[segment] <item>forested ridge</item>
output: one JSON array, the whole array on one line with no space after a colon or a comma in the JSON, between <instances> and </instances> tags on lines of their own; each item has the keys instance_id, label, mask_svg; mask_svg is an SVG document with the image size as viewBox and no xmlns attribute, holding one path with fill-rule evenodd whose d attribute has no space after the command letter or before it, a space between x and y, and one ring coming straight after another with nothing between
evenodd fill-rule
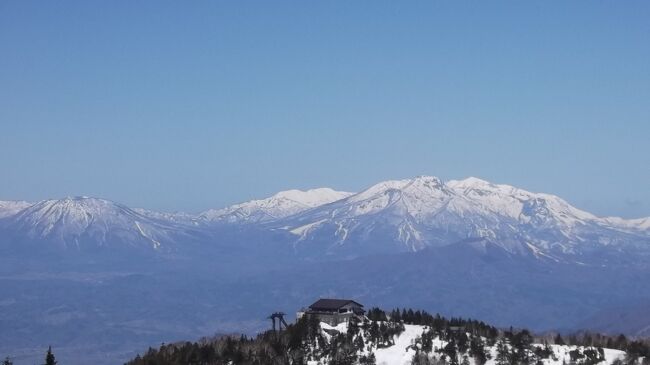
<instances>
[{"instance_id":1,"label":"forested ridge","mask_svg":"<svg viewBox=\"0 0 650 365\"><path fill-rule=\"evenodd\" d=\"M461 365L483 365L490 361L497 365L540 365L554 361L561 364L592 365L606 361L604 348L625 351L625 356L612 362L616 365L650 365L650 340L631 340L622 335L614 336L585 332L562 336L558 334L536 335L525 329L500 329L480 321L460 318L446 318L418 310L404 309L385 312L377 307L368 311L366 318L350 322L345 331L341 332L322 327L315 317L304 317L280 332L266 331L253 338L245 336L226 336L210 339L203 339L195 343L187 342L164 345L157 349L151 348L145 353L128 362L127 365L205 365L238 364L254 365L315 364L341 365L346 364L377 364L375 352L392 346L405 329L405 325L423 326L423 331L407 349L413 352L411 363L417 365L438 364ZM556 353L558 346L565 346L569 360L559 359Z\"/></svg>"}]
</instances>

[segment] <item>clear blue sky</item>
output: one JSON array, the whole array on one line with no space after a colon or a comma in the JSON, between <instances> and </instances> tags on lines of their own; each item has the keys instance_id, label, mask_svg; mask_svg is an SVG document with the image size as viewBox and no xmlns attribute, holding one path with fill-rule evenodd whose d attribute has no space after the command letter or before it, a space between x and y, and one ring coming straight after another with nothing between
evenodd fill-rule
<instances>
[{"instance_id":1,"label":"clear blue sky","mask_svg":"<svg viewBox=\"0 0 650 365\"><path fill-rule=\"evenodd\" d=\"M646 1L472 1L385 2L381 1L229 1L0 1L0 198L33 200L70 195L93 195L151 209L195 211L267 195L282 189L324 186L355 191L381 180L426 174L448 179L470 176L560 195L577 206L602 215L650 216L650 2Z\"/></svg>"}]
</instances>

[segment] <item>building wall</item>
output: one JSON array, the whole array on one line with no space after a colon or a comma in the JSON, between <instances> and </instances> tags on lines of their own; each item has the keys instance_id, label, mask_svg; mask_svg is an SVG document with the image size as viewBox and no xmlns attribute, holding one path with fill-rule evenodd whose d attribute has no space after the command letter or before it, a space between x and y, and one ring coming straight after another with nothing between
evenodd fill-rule
<instances>
[{"instance_id":1,"label":"building wall","mask_svg":"<svg viewBox=\"0 0 650 365\"><path fill-rule=\"evenodd\" d=\"M348 322L352 316L356 316L353 312L341 313L331 313L316 312L318 313L312 312L298 312L297 317L299 319L306 315L312 316L316 316L320 322L326 323L332 326L335 326L341 323Z\"/></svg>"}]
</instances>

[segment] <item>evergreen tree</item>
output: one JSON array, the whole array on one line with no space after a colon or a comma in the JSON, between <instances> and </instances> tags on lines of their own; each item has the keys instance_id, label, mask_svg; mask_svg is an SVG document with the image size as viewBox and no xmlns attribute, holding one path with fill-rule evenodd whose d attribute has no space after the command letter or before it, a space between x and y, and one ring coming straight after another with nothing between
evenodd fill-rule
<instances>
[{"instance_id":1,"label":"evergreen tree","mask_svg":"<svg viewBox=\"0 0 650 365\"><path fill-rule=\"evenodd\" d=\"M458 356L457 358L458 353L456 345L454 341L450 341L441 351L442 353L448 357L451 364L458 365Z\"/></svg>"},{"instance_id":2,"label":"evergreen tree","mask_svg":"<svg viewBox=\"0 0 650 365\"><path fill-rule=\"evenodd\" d=\"M45 363L44 365L56 365L57 363L57 362L51 348L51 346L50 345L46 354Z\"/></svg>"},{"instance_id":3,"label":"evergreen tree","mask_svg":"<svg viewBox=\"0 0 650 365\"><path fill-rule=\"evenodd\" d=\"M371 352L369 355L365 356L361 356L359 360L359 364L362 365L376 365L376 359L375 354Z\"/></svg>"},{"instance_id":4,"label":"evergreen tree","mask_svg":"<svg viewBox=\"0 0 650 365\"><path fill-rule=\"evenodd\" d=\"M398 322L402 321L401 311L400 313L399 309L394 309L391 313L390 317L391 317L390 319L395 322Z\"/></svg>"},{"instance_id":5,"label":"evergreen tree","mask_svg":"<svg viewBox=\"0 0 650 365\"><path fill-rule=\"evenodd\" d=\"M471 338L470 345L470 350L469 354L474 358L477 365L483 365L488 361L489 355L485 350L484 342L480 337L476 336Z\"/></svg>"},{"instance_id":6,"label":"evergreen tree","mask_svg":"<svg viewBox=\"0 0 650 365\"><path fill-rule=\"evenodd\" d=\"M379 326L376 321L375 323L374 320L370 326L369 332L370 340L373 343L378 343L379 341L380 334L380 330Z\"/></svg>"},{"instance_id":7,"label":"evergreen tree","mask_svg":"<svg viewBox=\"0 0 650 365\"><path fill-rule=\"evenodd\" d=\"M435 335L433 331L429 330L422 334L421 339L421 350L426 353L428 353L432 351L433 345L433 339Z\"/></svg>"},{"instance_id":8,"label":"evergreen tree","mask_svg":"<svg viewBox=\"0 0 650 365\"><path fill-rule=\"evenodd\" d=\"M522 330L512 335L511 340L512 351L511 352L511 363L516 364L527 364L530 362L530 358L529 354L533 340L532 336L528 330Z\"/></svg>"},{"instance_id":9,"label":"evergreen tree","mask_svg":"<svg viewBox=\"0 0 650 365\"><path fill-rule=\"evenodd\" d=\"M497 346L497 354L495 360L497 365L506 365L510 364L510 351L504 338L503 338L498 341Z\"/></svg>"},{"instance_id":10,"label":"evergreen tree","mask_svg":"<svg viewBox=\"0 0 650 365\"><path fill-rule=\"evenodd\" d=\"M416 352L411 360L411 365L430 365L433 363L427 354L420 352Z\"/></svg>"},{"instance_id":11,"label":"evergreen tree","mask_svg":"<svg viewBox=\"0 0 650 365\"><path fill-rule=\"evenodd\" d=\"M622 334L620 334L616 339L614 343L616 349L626 350L628 342L626 337Z\"/></svg>"}]
</instances>

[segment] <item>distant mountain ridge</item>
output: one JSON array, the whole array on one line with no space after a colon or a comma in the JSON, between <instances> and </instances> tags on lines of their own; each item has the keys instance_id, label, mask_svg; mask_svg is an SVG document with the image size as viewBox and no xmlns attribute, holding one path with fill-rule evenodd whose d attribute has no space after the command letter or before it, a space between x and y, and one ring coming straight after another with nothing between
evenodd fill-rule
<instances>
[{"instance_id":1,"label":"distant mountain ridge","mask_svg":"<svg viewBox=\"0 0 650 365\"><path fill-rule=\"evenodd\" d=\"M4 231L6 236L32 242L45 241L63 249L82 249L120 244L136 248L160 249L164 245L172 245L180 236L184 227L165 217L158 219L144 215L121 204L103 199L81 196L77 197L68 197L57 200L47 200L28 205L19 210L15 209L11 213L4 209L4 217L0 221L0 228Z\"/></svg>"},{"instance_id":2,"label":"distant mountain ridge","mask_svg":"<svg viewBox=\"0 0 650 365\"><path fill-rule=\"evenodd\" d=\"M377 245L374 249L380 252L416 251L429 247L437 247L465 240L486 240L508 251L553 257L590 252L599 247L615 246L619 248L633 247L650 248L650 235L646 229L647 219L627 220L616 218L600 218L576 208L554 195L528 192L508 185L497 185L475 178L445 182L435 177L422 176L413 179L385 181L344 199L296 214L279 221L275 228L283 228L296 236L296 245L308 244L311 250L317 245L328 245L322 253L329 254L344 251L356 256L359 251L366 251ZM359 250L349 247L357 245Z\"/></svg>"},{"instance_id":3,"label":"distant mountain ridge","mask_svg":"<svg viewBox=\"0 0 650 365\"><path fill-rule=\"evenodd\" d=\"M213 222L238 223L258 223L267 222L283 218L319 206L343 199L354 193L336 191L329 188L318 188L304 191L298 190L290 190L280 192L266 199L254 200L234 205L221 209L212 209L200 214L198 218Z\"/></svg>"},{"instance_id":4,"label":"distant mountain ridge","mask_svg":"<svg viewBox=\"0 0 650 365\"><path fill-rule=\"evenodd\" d=\"M219 209L212 209L199 214L153 212L145 209L134 209L103 199L80 197L44 201L33 204L22 202L0 202L0 229L11 231L13 237L25 237L31 240L52 240L72 249L82 241L103 245L116 241L130 245L144 245L154 249L173 244L174 240L196 230L210 232L215 225L226 226L253 227L257 230L287 234L282 238L298 252L308 251L316 255L355 257L370 253L387 253L415 251L470 240L495 245L509 252L558 259L570 255L575 257L596 252L602 248L650 250L650 218L626 219L611 217L602 218L576 208L557 196L540 193L532 193L509 185L495 184L473 177L445 182L433 176L420 176L415 178L380 182L358 193L342 192L327 188L282 191L266 199L254 200Z\"/></svg>"}]
</instances>

